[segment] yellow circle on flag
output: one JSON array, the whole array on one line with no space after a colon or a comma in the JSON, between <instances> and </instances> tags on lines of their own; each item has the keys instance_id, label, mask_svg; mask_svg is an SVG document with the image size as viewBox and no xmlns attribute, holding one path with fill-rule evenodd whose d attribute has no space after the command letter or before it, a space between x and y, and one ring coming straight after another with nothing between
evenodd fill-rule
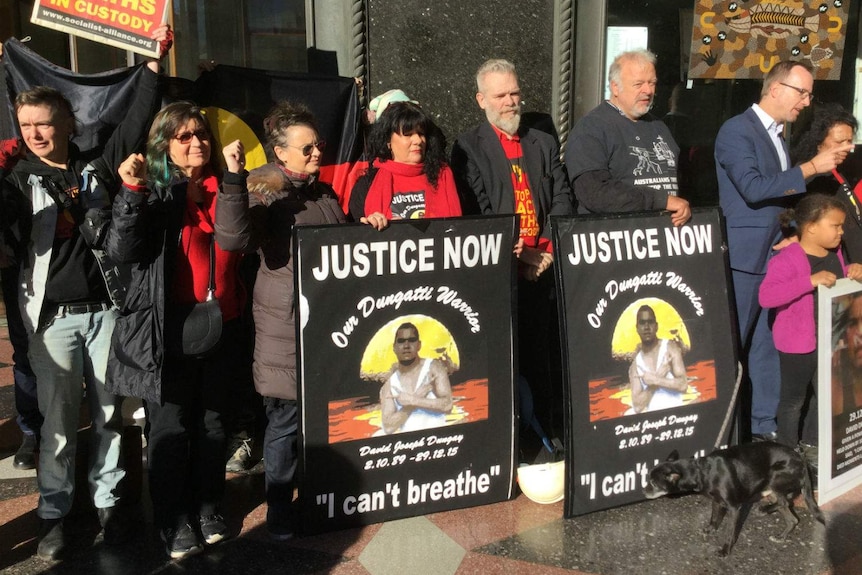
<instances>
[{"instance_id":1,"label":"yellow circle on flag","mask_svg":"<svg viewBox=\"0 0 862 575\"><path fill-rule=\"evenodd\" d=\"M246 163L245 168L250 171L267 163L266 155L262 144L255 133L244 121L234 114L226 110L216 107L206 107L205 112L211 128L214 132L219 144L219 149L228 143L238 139L242 142L245 151Z\"/></svg>"}]
</instances>

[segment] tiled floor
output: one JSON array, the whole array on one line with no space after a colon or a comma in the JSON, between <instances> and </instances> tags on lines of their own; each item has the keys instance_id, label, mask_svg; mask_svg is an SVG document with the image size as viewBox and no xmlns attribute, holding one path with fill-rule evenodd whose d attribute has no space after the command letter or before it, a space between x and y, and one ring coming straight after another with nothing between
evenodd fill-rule
<instances>
[{"instance_id":1,"label":"tiled floor","mask_svg":"<svg viewBox=\"0 0 862 575\"><path fill-rule=\"evenodd\" d=\"M717 558L717 537L703 537L700 532L709 515L709 502L697 496L657 500L567 520L562 519L563 504L539 505L522 496L508 502L414 518L278 543L270 542L264 530L263 480L259 466L249 474L229 475L225 512L238 537L183 561L169 562L150 524L145 481L131 490L142 492L138 515L139 534L132 543L121 547L107 547L101 542L96 519L83 494L73 516L68 519L67 533L72 533L69 551L62 560L49 563L34 557L37 526L35 473L14 471L10 462L19 438L14 418L10 348L4 328L0 327L0 558L0 573L38 573L99 574L194 573L386 575L547 574L574 573L617 574L783 574L862 573L862 487L826 505L827 527L817 524L803 507L799 511L801 522L785 543L773 543L768 537L780 533L782 521L777 515L764 516L754 513L748 518L731 558Z\"/></svg>"}]
</instances>

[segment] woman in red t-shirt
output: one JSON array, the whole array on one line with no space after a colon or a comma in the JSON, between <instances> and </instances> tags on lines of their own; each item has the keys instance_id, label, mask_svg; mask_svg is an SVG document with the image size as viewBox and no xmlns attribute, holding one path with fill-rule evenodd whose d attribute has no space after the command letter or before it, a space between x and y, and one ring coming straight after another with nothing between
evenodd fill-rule
<instances>
[{"instance_id":1,"label":"woman in red t-shirt","mask_svg":"<svg viewBox=\"0 0 862 575\"><path fill-rule=\"evenodd\" d=\"M462 214L460 202L451 170L445 162L445 139L441 131L421 108L413 102L397 102L389 105L374 125L369 138L367 155L373 159L367 173L359 179L352 190L349 205L350 213L354 220L379 211L389 219L409 219L458 216Z\"/></svg>"}]
</instances>

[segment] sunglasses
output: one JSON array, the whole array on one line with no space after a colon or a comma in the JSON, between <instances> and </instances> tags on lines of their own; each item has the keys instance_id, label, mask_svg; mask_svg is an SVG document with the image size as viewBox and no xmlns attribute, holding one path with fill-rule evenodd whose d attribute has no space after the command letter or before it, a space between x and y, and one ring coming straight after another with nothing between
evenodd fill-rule
<instances>
[{"instance_id":1,"label":"sunglasses","mask_svg":"<svg viewBox=\"0 0 862 575\"><path fill-rule=\"evenodd\" d=\"M322 153L325 149L326 145L325 141L322 140L318 142L311 144L307 144L303 146L298 146L288 145L288 147L292 147L300 150L302 154L306 157L311 156L313 148L315 148Z\"/></svg>"},{"instance_id":2,"label":"sunglasses","mask_svg":"<svg viewBox=\"0 0 862 575\"><path fill-rule=\"evenodd\" d=\"M186 144L190 143L193 137L197 137L198 141L209 141L209 135L207 131L203 129L199 129L192 132L186 131L172 137L177 140L182 144Z\"/></svg>"},{"instance_id":3,"label":"sunglasses","mask_svg":"<svg viewBox=\"0 0 862 575\"><path fill-rule=\"evenodd\" d=\"M396 343L398 344L411 343L415 343L418 341L418 337L412 336L414 337L402 338L396 338Z\"/></svg>"}]
</instances>

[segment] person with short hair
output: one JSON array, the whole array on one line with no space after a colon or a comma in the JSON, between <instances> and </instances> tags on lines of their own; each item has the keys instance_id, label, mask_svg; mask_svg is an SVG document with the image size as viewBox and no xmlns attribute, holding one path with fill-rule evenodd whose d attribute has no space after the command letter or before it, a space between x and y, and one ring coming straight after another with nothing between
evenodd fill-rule
<instances>
[{"instance_id":1,"label":"person with short hair","mask_svg":"<svg viewBox=\"0 0 862 575\"><path fill-rule=\"evenodd\" d=\"M806 191L806 180L817 174L826 174L836 167L841 154L853 148L851 143L820 152L796 165L792 164L785 141L781 136L785 123L794 122L802 110L811 104L813 79L810 65L802 61L781 61L772 68L764 79L759 102L724 123L716 138L715 153L720 205L726 221L729 256L737 315L739 339L745 372L751 381L750 432L754 440L773 440L777 438L776 416L781 388L779 361L768 320L758 301L758 293L773 248L781 239L778 216L796 196Z\"/></svg>"},{"instance_id":2,"label":"person with short hair","mask_svg":"<svg viewBox=\"0 0 862 575\"><path fill-rule=\"evenodd\" d=\"M295 257L292 247L293 226L345 223L345 215L332 188L318 179L325 142L320 139L315 117L305 105L282 100L271 109L264 121L267 151L275 160L249 172L247 189L225 188L220 192L216 208L215 232L218 245L227 250L239 252L259 252L261 262L254 285L253 310L255 337L253 372L255 388L264 398L267 420L263 448L267 508L266 525L270 537L278 542L293 538L297 520L293 509L294 479L298 458L297 436L298 432L296 323L298 304L294 287ZM382 230L389 224L382 213L372 213L360 220Z\"/></svg>"},{"instance_id":3,"label":"person with short hair","mask_svg":"<svg viewBox=\"0 0 862 575\"><path fill-rule=\"evenodd\" d=\"M647 50L635 50L619 54L613 61L608 72L611 96L579 120L569 135L565 153L566 166L581 213L615 213L650 210L668 210L674 225L680 226L690 219L691 213L688 201L679 196L677 173L679 148L667 126L658 118L649 113L652 107L657 83L655 55Z\"/></svg>"},{"instance_id":4,"label":"person with short hair","mask_svg":"<svg viewBox=\"0 0 862 575\"><path fill-rule=\"evenodd\" d=\"M519 242L514 252L518 255L518 367L532 389L537 417L547 429L553 429L553 410L562 400L562 383L550 366L551 333L557 331L553 276L549 271L553 263L550 223L551 217L571 215L574 210L573 199L564 167L560 160L559 143L553 135L521 125L521 90L515 65L505 59L491 59L481 64L476 74L476 101L485 114L485 121L457 137L451 156L451 164L465 214L516 214L519 221Z\"/></svg>"},{"instance_id":5,"label":"person with short hair","mask_svg":"<svg viewBox=\"0 0 862 575\"><path fill-rule=\"evenodd\" d=\"M93 444L90 453L89 484L107 544L125 543L132 532L118 510L120 482L125 474L121 459L122 419L121 398L105 389L105 376L112 333L125 288L114 265L106 257L104 244L112 197L118 187L116 169L126 157L140 145L158 102L158 59L148 61L129 112L100 150L82 151L72 142L77 120L70 101L56 89L41 85L18 93L13 104L27 153L3 181L2 199L5 223L15 236L21 256L18 290L19 307L28 339L30 364L36 376L39 409L43 416L37 478L40 496L37 511L40 521L37 554L42 559L55 559L65 549L64 519L71 510L75 488L74 465L79 425L79 411L85 388L92 421ZM163 57L170 45L171 29L164 23L151 36L161 44Z\"/></svg>"},{"instance_id":6,"label":"person with short hair","mask_svg":"<svg viewBox=\"0 0 862 575\"><path fill-rule=\"evenodd\" d=\"M629 379L632 396L632 408L634 413L639 413L677 407L683 404L683 393L688 389L688 381L680 347L676 341L657 337L658 325L655 313L651 306L643 305L638 310L636 316L636 329L641 341L637 349L629 370Z\"/></svg>"},{"instance_id":7,"label":"person with short hair","mask_svg":"<svg viewBox=\"0 0 862 575\"><path fill-rule=\"evenodd\" d=\"M418 329L414 324L407 322L397 326L393 346L397 361L391 368L389 375L380 392L382 429L387 434L420 430L438 427L446 424L445 416L452 411L453 403L452 393L447 368L440 359L423 358L419 355L422 345Z\"/></svg>"}]
</instances>

